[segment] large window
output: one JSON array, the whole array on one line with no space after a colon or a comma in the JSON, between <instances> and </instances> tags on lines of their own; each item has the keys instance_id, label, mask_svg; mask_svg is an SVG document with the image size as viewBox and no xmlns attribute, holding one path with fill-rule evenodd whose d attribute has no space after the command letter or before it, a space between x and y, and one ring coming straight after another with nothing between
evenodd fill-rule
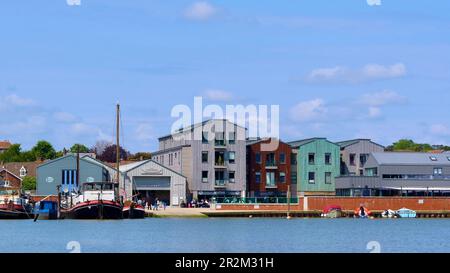
<instances>
[{"instance_id":1,"label":"large window","mask_svg":"<svg viewBox=\"0 0 450 273\"><path fill-rule=\"evenodd\" d=\"M229 182L231 183L235 183L235 172L229 172Z\"/></svg>"},{"instance_id":2,"label":"large window","mask_svg":"<svg viewBox=\"0 0 450 273\"><path fill-rule=\"evenodd\" d=\"M202 163L207 163L208 161L208 153L209 152L205 151L203 152L202 153Z\"/></svg>"},{"instance_id":3,"label":"large window","mask_svg":"<svg viewBox=\"0 0 450 273\"><path fill-rule=\"evenodd\" d=\"M314 165L315 163L315 154L313 153L309 153L308 156L308 162L310 165Z\"/></svg>"},{"instance_id":4,"label":"large window","mask_svg":"<svg viewBox=\"0 0 450 273\"><path fill-rule=\"evenodd\" d=\"M332 164L331 161L331 153L326 153L325 156L325 163L326 165L330 165Z\"/></svg>"},{"instance_id":5,"label":"large window","mask_svg":"<svg viewBox=\"0 0 450 273\"><path fill-rule=\"evenodd\" d=\"M229 144L235 144L236 142L236 134L235 132L231 132L230 134L229 132L229 138L228 140Z\"/></svg>"},{"instance_id":6,"label":"large window","mask_svg":"<svg viewBox=\"0 0 450 273\"><path fill-rule=\"evenodd\" d=\"M207 183L208 181L208 171L202 171L202 181L203 183Z\"/></svg>"},{"instance_id":7,"label":"large window","mask_svg":"<svg viewBox=\"0 0 450 273\"><path fill-rule=\"evenodd\" d=\"M350 154L349 156L350 164L351 166L355 166L356 164L355 162L356 154Z\"/></svg>"},{"instance_id":8,"label":"large window","mask_svg":"<svg viewBox=\"0 0 450 273\"><path fill-rule=\"evenodd\" d=\"M366 171L366 176L378 176L378 169L376 168L367 168Z\"/></svg>"},{"instance_id":9,"label":"large window","mask_svg":"<svg viewBox=\"0 0 450 273\"><path fill-rule=\"evenodd\" d=\"M66 185L69 186L69 190L73 189L71 188L74 187L78 187L77 182L77 175L76 177L77 171L75 170L63 170L62 173L62 185Z\"/></svg>"},{"instance_id":10,"label":"large window","mask_svg":"<svg viewBox=\"0 0 450 273\"><path fill-rule=\"evenodd\" d=\"M261 173L260 172L256 172L255 175L255 181L256 183L260 183L261 181Z\"/></svg>"},{"instance_id":11,"label":"large window","mask_svg":"<svg viewBox=\"0 0 450 273\"><path fill-rule=\"evenodd\" d=\"M260 153L256 153L255 158L255 160L257 164L261 164L261 154Z\"/></svg>"},{"instance_id":12,"label":"large window","mask_svg":"<svg viewBox=\"0 0 450 273\"><path fill-rule=\"evenodd\" d=\"M207 144L209 143L208 136L208 132L203 132L202 135L202 142L203 144Z\"/></svg>"},{"instance_id":13,"label":"large window","mask_svg":"<svg viewBox=\"0 0 450 273\"><path fill-rule=\"evenodd\" d=\"M360 166L363 167L364 167L364 166L366 163L368 159L369 155L370 154L361 154L360 157Z\"/></svg>"},{"instance_id":14,"label":"large window","mask_svg":"<svg viewBox=\"0 0 450 273\"><path fill-rule=\"evenodd\" d=\"M325 184L332 184L332 173L330 172L325 172Z\"/></svg>"},{"instance_id":15,"label":"large window","mask_svg":"<svg viewBox=\"0 0 450 273\"><path fill-rule=\"evenodd\" d=\"M308 175L308 180L309 184L315 184L315 172L309 172Z\"/></svg>"},{"instance_id":16,"label":"large window","mask_svg":"<svg viewBox=\"0 0 450 273\"><path fill-rule=\"evenodd\" d=\"M266 175L266 185L269 186L275 186L276 184L275 177L275 173L273 172L267 172Z\"/></svg>"},{"instance_id":17,"label":"large window","mask_svg":"<svg viewBox=\"0 0 450 273\"><path fill-rule=\"evenodd\" d=\"M276 166L275 154L273 153L268 153L266 156L266 166Z\"/></svg>"},{"instance_id":18,"label":"large window","mask_svg":"<svg viewBox=\"0 0 450 273\"><path fill-rule=\"evenodd\" d=\"M297 154L293 154L295 153L291 154L291 165L297 165Z\"/></svg>"},{"instance_id":19,"label":"large window","mask_svg":"<svg viewBox=\"0 0 450 273\"><path fill-rule=\"evenodd\" d=\"M440 168L434 168L434 172L433 170L434 175L442 175L442 170L444 169Z\"/></svg>"},{"instance_id":20,"label":"large window","mask_svg":"<svg viewBox=\"0 0 450 273\"><path fill-rule=\"evenodd\" d=\"M225 164L225 153L221 151L217 152L215 152L215 165L218 166L224 166Z\"/></svg>"},{"instance_id":21,"label":"large window","mask_svg":"<svg viewBox=\"0 0 450 273\"><path fill-rule=\"evenodd\" d=\"M279 176L281 177L279 179L281 183L285 183L286 181L286 176L285 172L280 172Z\"/></svg>"},{"instance_id":22,"label":"large window","mask_svg":"<svg viewBox=\"0 0 450 273\"><path fill-rule=\"evenodd\" d=\"M235 162L235 153L234 151L230 151L228 154L228 161L230 164L234 164Z\"/></svg>"},{"instance_id":23,"label":"large window","mask_svg":"<svg viewBox=\"0 0 450 273\"><path fill-rule=\"evenodd\" d=\"M286 157L285 153L280 153L280 164L285 164L286 162Z\"/></svg>"}]
</instances>

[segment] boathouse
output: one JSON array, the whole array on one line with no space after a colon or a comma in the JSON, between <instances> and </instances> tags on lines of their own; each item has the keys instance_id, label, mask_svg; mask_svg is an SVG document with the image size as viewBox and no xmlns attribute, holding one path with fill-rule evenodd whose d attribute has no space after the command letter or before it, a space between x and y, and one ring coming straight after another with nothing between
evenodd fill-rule
<instances>
[{"instance_id":1,"label":"boathouse","mask_svg":"<svg viewBox=\"0 0 450 273\"><path fill-rule=\"evenodd\" d=\"M186 202L186 187L187 181L186 177L152 160L147 160L121 166L120 168L121 176L121 187L126 189L125 197L129 200L133 196L147 200L148 202L152 202L157 198L168 205L176 207L181 205L184 202Z\"/></svg>"}]
</instances>

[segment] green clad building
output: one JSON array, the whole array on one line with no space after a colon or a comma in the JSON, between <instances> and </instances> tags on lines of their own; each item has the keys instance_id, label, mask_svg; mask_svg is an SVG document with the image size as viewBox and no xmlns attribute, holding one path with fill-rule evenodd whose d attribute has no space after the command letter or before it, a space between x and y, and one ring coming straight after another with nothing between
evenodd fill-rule
<instances>
[{"instance_id":1,"label":"green clad building","mask_svg":"<svg viewBox=\"0 0 450 273\"><path fill-rule=\"evenodd\" d=\"M317 195L335 195L335 178L340 175L340 147L336 144L329 141L325 138L312 138L288 143L293 149L292 168L292 177L296 179L297 183L297 187L296 191L298 196Z\"/></svg>"}]
</instances>

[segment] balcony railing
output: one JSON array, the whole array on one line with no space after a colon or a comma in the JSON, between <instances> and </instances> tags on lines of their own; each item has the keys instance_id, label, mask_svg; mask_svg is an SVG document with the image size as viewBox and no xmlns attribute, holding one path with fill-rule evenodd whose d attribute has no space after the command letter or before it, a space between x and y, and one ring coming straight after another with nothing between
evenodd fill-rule
<instances>
[{"instance_id":1,"label":"balcony railing","mask_svg":"<svg viewBox=\"0 0 450 273\"><path fill-rule=\"evenodd\" d=\"M270 160L272 161L266 161L265 165L267 169L268 168L277 168L278 166L277 167L277 162L274 160Z\"/></svg>"},{"instance_id":2,"label":"balcony railing","mask_svg":"<svg viewBox=\"0 0 450 273\"><path fill-rule=\"evenodd\" d=\"M221 148L226 147L226 143L225 140L215 140L214 145L215 143L215 147L219 147Z\"/></svg>"},{"instance_id":3,"label":"balcony railing","mask_svg":"<svg viewBox=\"0 0 450 273\"><path fill-rule=\"evenodd\" d=\"M220 197L215 199L215 203L220 204L285 204L289 203L294 204L298 204L299 202L299 198L292 198L289 200L285 197L268 197L248 198L226 197Z\"/></svg>"},{"instance_id":4,"label":"balcony railing","mask_svg":"<svg viewBox=\"0 0 450 273\"><path fill-rule=\"evenodd\" d=\"M215 187L226 187L226 182L228 181L224 180L222 180L218 179L220 180L215 180Z\"/></svg>"},{"instance_id":5,"label":"balcony railing","mask_svg":"<svg viewBox=\"0 0 450 273\"><path fill-rule=\"evenodd\" d=\"M214 165L216 169L217 168L226 168L226 166L225 162L221 161L215 161Z\"/></svg>"}]
</instances>

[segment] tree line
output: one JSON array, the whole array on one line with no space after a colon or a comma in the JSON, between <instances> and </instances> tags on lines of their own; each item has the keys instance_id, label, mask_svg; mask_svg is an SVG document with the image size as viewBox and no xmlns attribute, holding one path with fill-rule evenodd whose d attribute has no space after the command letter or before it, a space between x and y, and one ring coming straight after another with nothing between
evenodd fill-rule
<instances>
[{"instance_id":1,"label":"tree line","mask_svg":"<svg viewBox=\"0 0 450 273\"><path fill-rule=\"evenodd\" d=\"M98 141L93 147L89 148L85 145L78 143L74 144L68 149L65 148L58 152L49 141L41 140L36 143L30 150L22 150L21 144L12 144L7 150L0 154L0 162L8 163L11 162L29 162L49 160L55 159L63 156L69 153L95 153L99 160L107 162L116 162L116 145L106 141ZM120 156L121 160L145 160L151 158L151 154L146 152L140 152L133 154L121 147L120 148Z\"/></svg>"}]
</instances>

